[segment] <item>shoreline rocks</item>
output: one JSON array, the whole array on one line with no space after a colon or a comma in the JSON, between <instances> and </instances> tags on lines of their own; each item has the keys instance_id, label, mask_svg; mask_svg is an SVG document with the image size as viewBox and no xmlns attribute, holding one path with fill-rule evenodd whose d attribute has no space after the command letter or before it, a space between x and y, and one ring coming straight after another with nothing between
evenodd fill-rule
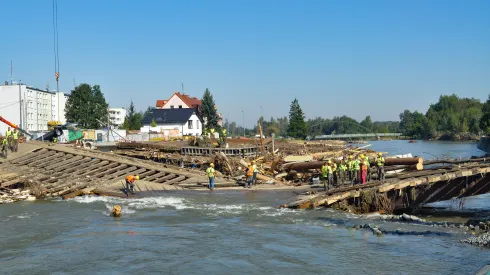
<instances>
[{"instance_id":1,"label":"shoreline rocks","mask_svg":"<svg viewBox=\"0 0 490 275\"><path fill-rule=\"evenodd\" d=\"M21 191L20 189L2 189L4 190L0 190L0 204L13 203L13 202L22 201L32 201L36 200L36 197L30 194L30 190L25 190Z\"/></svg>"}]
</instances>

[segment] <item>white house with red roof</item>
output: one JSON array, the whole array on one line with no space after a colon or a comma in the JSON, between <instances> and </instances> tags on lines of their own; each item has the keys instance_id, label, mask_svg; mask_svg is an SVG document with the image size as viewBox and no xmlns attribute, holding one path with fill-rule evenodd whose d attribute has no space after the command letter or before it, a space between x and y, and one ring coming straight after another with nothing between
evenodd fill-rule
<instances>
[{"instance_id":1,"label":"white house with red roof","mask_svg":"<svg viewBox=\"0 0 490 275\"><path fill-rule=\"evenodd\" d=\"M195 109L199 112L201 111L202 103L198 98L187 95L179 92L175 92L168 100L156 100L156 109ZM217 124L222 125L222 116L218 113L219 120Z\"/></svg>"},{"instance_id":2,"label":"white house with red roof","mask_svg":"<svg viewBox=\"0 0 490 275\"><path fill-rule=\"evenodd\" d=\"M201 100L195 97L190 97L189 95L178 93L180 92L176 92L167 100L157 100L156 104L156 108L159 109L182 109L191 108L200 110L200 109L202 105Z\"/></svg>"}]
</instances>

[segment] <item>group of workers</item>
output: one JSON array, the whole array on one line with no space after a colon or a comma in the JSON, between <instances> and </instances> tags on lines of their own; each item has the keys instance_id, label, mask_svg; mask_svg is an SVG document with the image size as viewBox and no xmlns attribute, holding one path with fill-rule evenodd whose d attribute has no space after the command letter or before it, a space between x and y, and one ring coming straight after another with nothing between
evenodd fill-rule
<instances>
[{"instance_id":1,"label":"group of workers","mask_svg":"<svg viewBox=\"0 0 490 275\"><path fill-rule=\"evenodd\" d=\"M6 158L8 154L8 149L12 152L17 152L18 150L18 139L19 137L18 132L16 128L15 127L13 131L9 126L8 129L5 134L5 138L3 138L2 143L1 152L3 157Z\"/></svg>"},{"instance_id":2,"label":"group of workers","mask_svg":"<svg viewBox=\"0 0 490 275\"><path fill-rule=\"evenodd\" d=\"M251 186L256 184L256 182L258 171L257 166L255 160L251 161L253 162L247 164L247 168L245 172L246 178L245 184L245 188L251 188ZM215 167L214 163L210 163L209 167L206 169L206 173L209 181L208 187L210 190L214 190L215 171L214 167Z\"/></svg>"},{"instance_id":3,"label":"group of workers","mask_svg":"<svg viewBox=\"0 0 490 275\"><path fill-rule=\"evenodd\" d=\"M343 158L340 160L338 166L336 161L329 160L325 162L321 169L322 180L324 184L324 189L327 190L334 186L342 185L346 183L348 177L349 182L352 184L364 184L371 179L371 165L368 157L360 153L359 157L354 159L352 155L348 157L347 161ZM377 180L383 181L385 178L384 168L385 160L381 153L378 153L375 159L375 165L377 172Z\"/></svg>"},{"instance_id":4,"label":"group of workers","mask_svg":"<svg viewBox=\"0 0 490 275\"><path fill-rule=\"evenodd\" d=\"M324 184L324 189L327 190L334 186L344 185L348 179L351 184L365 184L371 179L371 165L368 156L361 154L355 160L352 155L347 158L347 162L343 157L338 163L334 160L327 160L321 168L322 180ZM246 175L245 188L251 188L256 182L258 171L255 161L253 160L252 162L247 164ZM375 159L375 165L377 172L377 179L381 181L385 180L384 166L385 160L380 152ZM205 170L209 181L208 188L214 191L215 175L214 163L210 163L209 167ZM134 194L134 182L139 179L139 175L130 175L126 177L126 192Z\"/></svg>"}]
</instances>

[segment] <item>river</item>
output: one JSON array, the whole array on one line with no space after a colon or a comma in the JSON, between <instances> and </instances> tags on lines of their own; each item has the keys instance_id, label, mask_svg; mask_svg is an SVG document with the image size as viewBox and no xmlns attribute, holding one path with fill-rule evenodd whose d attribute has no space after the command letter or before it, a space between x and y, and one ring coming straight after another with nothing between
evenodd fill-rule
<instances>
[{"instance_id":1,"label":"river","mask_svg":"<svg viewBox=\"0 0 490 275\"><path fill-rule=\"evenodd\" d=\"M0 274L267 274L472 274L489 262L490 250L459 243L458 240L469 237L470 233L462 229L434 227L428 225L378 220L328 209L306 211L283 209L274 207L295 197L289 192L219 191L212 192L169 192L160 196L138 199L124 199L104 197L80 197L66 201L59 200L15 203L0 206ZM455 158L481 154L476 148L476 143L419 142L411 145L404 141L376 141L370 148L395 154L411 153L418 156L425 151L437 156L451 153ZM465 207L489 210L488 196L480 196L466 200ZM366 229L353 229L353 226L367 223L376 225L388 232L379 238ZM109 210L115 203L123 206L123 217L118 219L108 217Z\"/></svg>"}]
</instances>

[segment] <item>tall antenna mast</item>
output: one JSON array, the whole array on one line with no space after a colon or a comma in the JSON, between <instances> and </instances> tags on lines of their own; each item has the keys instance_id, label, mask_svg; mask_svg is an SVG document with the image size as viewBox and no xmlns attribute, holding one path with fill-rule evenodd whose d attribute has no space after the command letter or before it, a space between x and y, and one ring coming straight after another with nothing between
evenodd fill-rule
<instances>
[{"instance_id":1,"label":"tall antenna mast","mask_svg":"<svg viewBox=\"0 0 490 275\"><path fill-rule=\"evenodd\" d=\"M182 88L182 94L185 94L184 86L184 82L183 81L181 82Z\"/></svg>"},{"instance_id":2,"label":"tall antenna mast","mask_svg":"<svg viewBox=\"0 0 490 275\"><path fill-rule=\"evenodd\" d=\"M11 82L10 80L10 85L14 84L13 83L12 78L13 80L13 68L12 59L11 61L11 69L10 67L11 71L10 78Z\"/></svg>"}]
</instances>

